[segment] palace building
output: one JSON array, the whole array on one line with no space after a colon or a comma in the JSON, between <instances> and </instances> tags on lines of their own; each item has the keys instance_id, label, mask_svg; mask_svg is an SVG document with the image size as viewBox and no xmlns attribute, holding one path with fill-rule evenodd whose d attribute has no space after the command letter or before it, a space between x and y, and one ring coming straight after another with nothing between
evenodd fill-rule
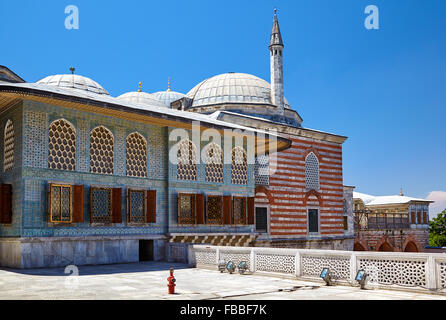
<instances>
[{"instance_id":1,"label":"palace building","mask_svg":"<svg viewBox=\"0 0 446 320\"><path fill-rule=\"evenodd\" d=\"M353 188L343 186L342 165L342 145L347 137L304 127L302 118L285 98L283 76L284 45L276 13L268 51L270 57L271 83L253 75L241 73L225 73L206 79L184 94L172 91L169 84L168 90L150 94L139 90L112 97L98 82L74 73L48 76L34 83L26 82L6 67L0 67L0 231L0 265L21 268L129 262L164 259L171 254L171 244L206 243L217 245L316 248L352 250L354 241L352 203L344 199L344 194L351 195ZM222 139L208 139L208 132L221 134Z\"/></svg>"},{"instance_id":2,"label":"palace building","mask_svg":"<svg viewBox=\"0 0 446 320\"><path fill-rule=\"evenodd\" d=\"M433 201L405 196L401 190L400 195L384 196L374 196L357 192L353 192L354 209L355 251L394 251L417 252L424 252L425 248L428 244L429 234L429 206Z\"/></svg>"}]
</instances>

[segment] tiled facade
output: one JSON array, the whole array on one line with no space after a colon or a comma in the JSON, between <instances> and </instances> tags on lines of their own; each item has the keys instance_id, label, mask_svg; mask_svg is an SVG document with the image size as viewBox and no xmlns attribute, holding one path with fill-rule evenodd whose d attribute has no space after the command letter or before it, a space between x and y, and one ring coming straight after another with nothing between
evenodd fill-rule
<instances>
[{"instance_id":1,"label":"tiled facade","mask_svg":"<svg viewBox=\"0 0 446 320\"><path fill-rule=\"evenodd\" d=\"M25 100L6 111L0 117L0 124L4 127L8 118L14 122L14 167L10 170L3 173L3 166L0 175L1 183L13 184L13 225L0 224L0 239L23 238L24 243L33 239L40 239L32 244L34 256L50 245L49 252L54 252L61 241L72 243L68 246L76 246L77 241L85 241L91 238L97 244L97 237L107 237L120 243L125 240L134 241L141 239L156 239L159 252L164 245L159 239L167 239L168 235L174 233L249 233L253 231L253 226L236 226L228 225L222 226L200 225L186 226L177 224L177 194L181 192L192 193L244 196L254 196L254 173L252 165L248 169L248 185L231 185L231 164L224 164L224 183L205 182L205 164L198 164L197 181L182 181L177 179L177 167L169 161L168 151L174 142L168 142L168 136L172 128L158 126L124 120L119 118L80 111L74 109L32 101ZM84 185L84 220L79 223L51 223L49 218L48 193L50 183L77 185ZM49 128L52 122L62 118L74 126L76 133L76 171L48 169L49 137ZM121 205L122 223L113 223L105 225L90 223L90 190L91 186L122 188L122 200ZM112 132L114 140L114 173L109 175L90 173L90 131L99 126L104 126ZM156 223L131 224L127 222L127 192L129 188L148 190L156 190ZM147 141L147 150L148 178L126 177L126 137L133 132L139 132ZM22 267L37 266L55 266L54 262L44 263L37 258L25 257L22 250ZM119 262L119 254L119 250L104 260ZM68 258L60 259L50 253L52 258L45 260L57 259L64 262ZM136 256L122 261L138 260ZM3 148L4 141L0 141L0 148ZM207 143L203 141L201 148L205 147Z\"/></svg>"}]
</instances>

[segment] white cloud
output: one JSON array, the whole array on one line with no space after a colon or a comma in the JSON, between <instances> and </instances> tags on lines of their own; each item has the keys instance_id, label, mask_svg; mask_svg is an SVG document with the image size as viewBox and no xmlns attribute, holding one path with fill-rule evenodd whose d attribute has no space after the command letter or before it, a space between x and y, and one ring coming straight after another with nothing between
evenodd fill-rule
<instances>
[{"instance_id":1,"label":"white cloud","mask_svg":"<svg viewBox=\"0 0 446 320\"><path fill-rule=\"evenodd\" d=\"M429 200L435 201L434 203L430 204L429 209L429 215L431 219L436 217L439 213L446 209L446 191L434 191L430 192L426 199Z\"/></svg>"}]
</instances>

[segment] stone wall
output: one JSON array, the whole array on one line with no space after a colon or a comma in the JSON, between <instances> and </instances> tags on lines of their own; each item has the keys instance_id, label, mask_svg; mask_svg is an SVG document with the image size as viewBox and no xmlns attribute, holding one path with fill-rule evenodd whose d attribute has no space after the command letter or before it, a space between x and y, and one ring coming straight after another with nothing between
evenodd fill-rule
<instances>
[{"instance_id":1,"label":"stone wall","mask_svg":"<svg viewBox=\"0 0 446 320\"><path fill-rule=\"evenodd\" d=\"M365 230L357 231L355 237L355 250L376 251L384 244L389 244L393 251L405 251L409 250L408 243L413 242L417 248L417 252L424 252L425 248L428 244L429 233L427 228L412 228L414 229L392 230L371 230L369 231Z\"/></svg>"}]
</instances>

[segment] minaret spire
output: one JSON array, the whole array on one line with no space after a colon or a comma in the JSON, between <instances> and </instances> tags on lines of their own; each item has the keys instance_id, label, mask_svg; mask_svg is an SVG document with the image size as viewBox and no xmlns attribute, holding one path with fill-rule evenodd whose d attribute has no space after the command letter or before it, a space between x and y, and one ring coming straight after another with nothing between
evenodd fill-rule
<instances>
[{"instance_id":1,"label":"minaret spire","mask_svg":"<svg viewBox=\"0 0 446 320\"><path fill-rule=\"evenodd\" d=\"M277 114L283 117L284 113L284 105L283 82L283 49L284 47L281 34L277 17L277 8L274 11L274 18L272 32L271 34L269 47L270 53L271 75L271 98L272 104L277 106Z\"/></svg>"}]
</instances>

